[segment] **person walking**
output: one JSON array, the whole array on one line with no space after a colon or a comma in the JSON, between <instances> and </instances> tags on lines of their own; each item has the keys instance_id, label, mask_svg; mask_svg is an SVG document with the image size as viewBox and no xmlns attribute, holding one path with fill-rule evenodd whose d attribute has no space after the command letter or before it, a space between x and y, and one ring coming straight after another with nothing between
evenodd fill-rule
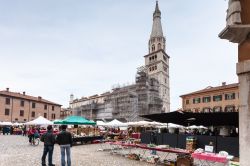
<instances>
[{"instance_id":1,"label":"person walking","mask_svg":"<svg viewBox=\"0 0 250 166\"><path fill-rule=\"evenodd\" d=\"M44 142L44 148L42 158L42 166L46 166L46 159L47 153L49 153L48 158L48 160L49 166L54 166L56 165L52 164L52 159L53 155L54 145L56 140L55 139L55 135L53 133L53 129L51 125L50 124L47 128L47 132L42 135L41 137L41 141Z\"/></svg>"},{"instance_id":2,"label":"person walking","mask_svg":"<svg viewBox=\"0 0 250 166\"><path fill-rule=\"evenodd\" d=\"M67 166L71 166L71 154L70 149L72 146L73 140L72 142L72 137L70 132L66 131L67 127L66 125L62 125L61 127L62 131L58 134L56 140L59 145L60 145L61 153L61 166L65 166L65 152L66 150L67 160Z\"/></svg>"}]
</instances>

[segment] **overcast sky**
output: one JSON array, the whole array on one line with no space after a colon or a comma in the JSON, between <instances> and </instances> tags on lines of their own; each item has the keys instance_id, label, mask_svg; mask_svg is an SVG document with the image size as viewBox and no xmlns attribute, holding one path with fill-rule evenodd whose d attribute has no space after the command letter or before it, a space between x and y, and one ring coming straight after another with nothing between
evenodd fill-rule
<instances>
[{"instance_id":1,"label":"overcast sky","mask_svg":"<svg viewBox=\"0 0 250 166\"><path fill-rule=\"evenodd\" d=\"M28 95L40 96L68 107L70 93L74 94L78 98L102 93L108 91L116 84L122 85L135 82L136 67L144 65L144 57L148 52L148 41L152 26L152 16L155 6L155 0L45 0L0 0L0 90L9 87L11 91L19 92L26 91ZM238 81L235 66L237 59L237 45L216 37L226 24L225 19L228 1L222 0L211 0L207 1L193 0L159 0L159 6L162 13L162 22L164 34L166 38L166 51L170 57L170 79L171 111L181 107L181 100L180 95L205 88L210 85L215 86L221 85L221 82L234 83Z\"/></svg>"}]
</instances>

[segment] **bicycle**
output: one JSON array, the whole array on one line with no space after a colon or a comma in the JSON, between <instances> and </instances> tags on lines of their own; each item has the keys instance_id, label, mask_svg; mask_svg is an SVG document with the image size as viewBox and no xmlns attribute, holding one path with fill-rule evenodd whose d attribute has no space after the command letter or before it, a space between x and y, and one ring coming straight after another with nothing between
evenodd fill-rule
<instances>
[{"instance_id":1,"label":"bicycle","mask_svg":"<svg viewBox=\"0 0 250 166\"><path fill-rule=\"evenodd\" d=\"M37 138L33 138L31 145L36 146L38 146L40 142L40 138L39 137Z\"/></svg>"},{"instance_id":2,"label":"bicycle","mask_svg":"<svg viewBox=\"0 0 250 166\"><path fill-rule=\"evenodd\" d=\"M40 142L40 138L38 137L32 137L31 140L30 145L37 146L38 146Z\"/></svg>"}]
</instances>

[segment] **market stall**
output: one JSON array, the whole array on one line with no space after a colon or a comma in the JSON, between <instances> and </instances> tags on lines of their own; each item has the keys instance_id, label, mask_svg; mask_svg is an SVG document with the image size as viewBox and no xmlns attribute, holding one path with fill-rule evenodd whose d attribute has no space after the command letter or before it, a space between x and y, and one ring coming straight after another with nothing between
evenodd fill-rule
<instances>
[{"instance_id":1,"label":"market stall","mask_svg":"<svg viewBox=\"0 0 250 166\"><path fill-rule=\"evenodd\" d=\"M54 122L54 124L69 125L68 131L72 133L73 141L74 144L81 143L81 144L96 141L94 140L99 140L103 138L98 131L96 127L92 127L97 124L96 123L92 121L88 120L83 117L79 116L70 116L62 120L58 120ZM73 128L72 126L73 124Z\"/></svg>"}]
</instances>

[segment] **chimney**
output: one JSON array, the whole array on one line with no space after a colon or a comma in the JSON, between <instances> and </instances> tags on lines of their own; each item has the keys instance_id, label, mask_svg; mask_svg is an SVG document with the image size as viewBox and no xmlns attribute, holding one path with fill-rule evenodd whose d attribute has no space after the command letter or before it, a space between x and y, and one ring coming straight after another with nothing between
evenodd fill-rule
<instances>
[{"instance_id":1,"label":"chimney","mask_svg":"<svg viewBox=\"0 0 250 166\"><path fill-rule=\"evenodd\" d=\"M226 84L226 82L222 82L222 86L225 86Z\"/></svg>"},{"instance_id":2,"label":"chimney","mask_svg":"<svg viewBox=\"0 0 250 166\"><path fill-rule=\"evenodd\" d=\"M26 94L24 90L23 95L25 95Z\"/></svg>"},{"instance_id":3,"label":"chimney","mask_svg":"<svg viewBox=\"0 0 250 166\"><path fill-rule=\"evenodd\" d=\"M9 88L6 88L6 91L9 92Z\"/></svg>"},{"instance_id":4,"label":"chimney","mask_svg":"<svg viewBox=\"0 0 250 166\"><path fill-rule=\"evenodd\" d=\"M38 96L38 97L39 102L42 98L41 96Z\"/></svg>"}]
</instances>

